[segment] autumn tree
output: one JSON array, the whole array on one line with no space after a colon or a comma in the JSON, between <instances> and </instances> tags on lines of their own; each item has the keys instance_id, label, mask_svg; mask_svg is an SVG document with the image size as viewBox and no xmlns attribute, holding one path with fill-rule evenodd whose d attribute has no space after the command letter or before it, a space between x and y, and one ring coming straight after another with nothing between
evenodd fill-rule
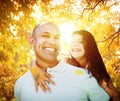
<instances>
[{"instance_id":1,"label":"autumn tree","mask_svg":"<svg viewBox=\"0 0 120 101\"><path fill-rule=\"evenodd\" d=\"M113 82L120 92L120 79L119 81L120 75L120 16L120 10L119 12L120 6L120 1L116 0L0 0L0 101L10 101L14 100L14 96L13 91L15 81L27 70L29 69L29 65L30 61L34 54L31 53L31 48L28 41L29 36L35 25L42 21L47 21L45 20L51 21L59 25L66 23L68 23L68 27L69 26L69 22L73 24L75 27L75 29L85 29L93 33L98 45L107 69L113 81ZM67 47L67 45L65 42L65 47Z\"/></svg>"}]
</instances>

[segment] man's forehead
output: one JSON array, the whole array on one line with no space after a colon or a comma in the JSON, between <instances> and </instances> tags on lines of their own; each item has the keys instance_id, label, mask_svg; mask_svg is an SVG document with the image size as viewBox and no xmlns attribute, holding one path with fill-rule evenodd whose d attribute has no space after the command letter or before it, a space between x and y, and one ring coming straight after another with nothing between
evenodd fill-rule
<instances>
[{"instance_id":1,"label":"man's forehead","mask_svg":"<svg viewBox=\"0 0 120 101\"><path fill-rule=\"evenodd\" d=\"M39 24L39 25L36 31L40 33L39 34L47 32L53 34L60 34L60 31L58 27L52 23L48 22L48 23Z\"/></svg>"},{"instance_id":2,"label":"man's forehead","mask_svg":"<svg viewBox=\"0 0 120 101\"><path fill-rule=\"evenodd\" d=\"M45 35L50 36L56 36L60 37L60 34L55 33L57 34L55 34L47 32L43 32L45 33L40 33L39 36Z\"/></svg>"}]
</instances>

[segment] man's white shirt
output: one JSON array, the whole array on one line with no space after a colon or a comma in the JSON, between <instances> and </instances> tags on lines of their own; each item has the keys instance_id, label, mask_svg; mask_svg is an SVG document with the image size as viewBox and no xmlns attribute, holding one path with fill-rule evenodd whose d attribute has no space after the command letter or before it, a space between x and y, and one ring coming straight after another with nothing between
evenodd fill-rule
<instances>
[{"instance_id":1,"label":"man's white shirt","mask_svg":"<svg viewBox=\"0 0 120 101\"><path fill-rule=\"evenodd\" d=\"M65 62L64 60L61 60L56 66L52 68L48 68L47 71L49 73L53 76L52 80L57 84L54 86L48 83L46 84L51 88L51 92L44 92L39 86L38 88L38 92L35 91L35 82L33 77L31 71L28 71L16 81L14 90L15 96L17 101L90 101L109 101L110 96L106 93L104 89L98 84L96 80L91 74L92 73L88 73L88 70L83 68L73 66L66 63Z\"/></svg>"}]
</instances>

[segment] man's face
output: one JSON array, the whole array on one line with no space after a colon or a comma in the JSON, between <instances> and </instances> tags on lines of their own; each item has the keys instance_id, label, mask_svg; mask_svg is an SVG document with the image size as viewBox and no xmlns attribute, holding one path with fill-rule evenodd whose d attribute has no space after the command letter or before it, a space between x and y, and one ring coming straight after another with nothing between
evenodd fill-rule
<instances>
[{"instance_id":1,"label":"man's face","mask_svg":"<svg viewBox=\"0 0 120 101\"><path fill-rule=\"evenodd\" d=\"M47 32L42 33L38 34L37 35L36 40L35 38L34 49L35 53L37 58L38 58L43 61L50 62L54 61L55 60L56 60L60 50L60 33L55 33L51 31L51 33Z\"/></svg>"}]
</instances>

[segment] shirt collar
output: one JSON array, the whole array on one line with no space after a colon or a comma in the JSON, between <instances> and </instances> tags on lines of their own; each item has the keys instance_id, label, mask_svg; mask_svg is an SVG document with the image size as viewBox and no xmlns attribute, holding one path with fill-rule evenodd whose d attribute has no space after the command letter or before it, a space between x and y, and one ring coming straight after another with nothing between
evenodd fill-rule
<instances>
[{"instance_id":1,"label":"shirt collar","mask_svg":"<svg viewBox=\"0 0 120 101\"><path fill-rule=\"evenodd\" d=\"M61 60L57 65L52 68L47 68L47 72L48 71L60 72L64 72L66 69L66 65L67 65L64 60Z\"/></svg>"}]
</instances>

